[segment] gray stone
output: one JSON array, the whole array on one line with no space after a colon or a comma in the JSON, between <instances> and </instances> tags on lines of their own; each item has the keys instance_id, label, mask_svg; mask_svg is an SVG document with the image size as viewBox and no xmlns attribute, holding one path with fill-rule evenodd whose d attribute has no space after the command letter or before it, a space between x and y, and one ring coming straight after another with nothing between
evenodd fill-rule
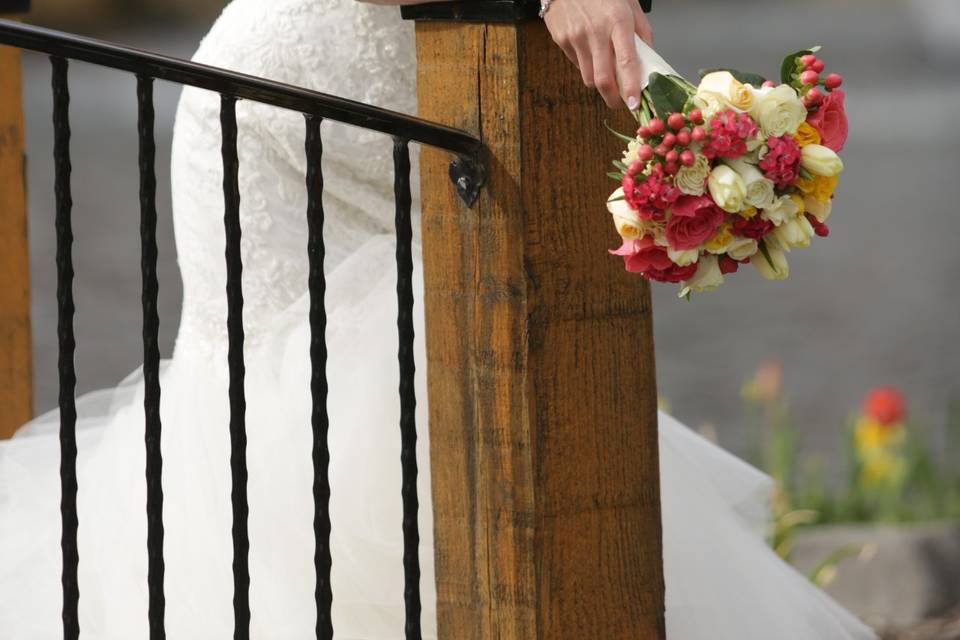
<instances>
[{"instance_id":1,"label":"gray stone","mask_svg":"<svg viewBox=\"0 0 960 640\"><path fill-rule=\"evenodd\" d=\"M960 523L929 523L914 525L836 525L815 527L798 532L791 561L802 571L808 572L833 551L846 545L864 545L865 550L860 556L842 561L834 578L825 589L844 606L876 628L905 628L931 618L942 616L960 603Z\"/></svg>"}]
</instances>

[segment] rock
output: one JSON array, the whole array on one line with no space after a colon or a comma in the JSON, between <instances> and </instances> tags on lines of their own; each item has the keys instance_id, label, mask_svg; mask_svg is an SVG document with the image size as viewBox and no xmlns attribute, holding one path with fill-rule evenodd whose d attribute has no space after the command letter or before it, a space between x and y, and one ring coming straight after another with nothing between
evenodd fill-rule
<instances>
[{"instance_id":1,"label":"rock","mask_svg":"<svg viewBox=\"0 0 960 640\"><path fill-rule=\"evenodd\" d=\"M928 523L912 525L829 525L800 530L796 537L792 561L801 571L807 573L833 551L846 545L864 545L865 551L859 557L843 560L835 577L825 589L843 605L875 628L906 629L944 615L960 604L960 523ZM894 636L900 639L915 638L960 639L960 623L945 624L940 635Z\"/></svg>"}]
</instances>

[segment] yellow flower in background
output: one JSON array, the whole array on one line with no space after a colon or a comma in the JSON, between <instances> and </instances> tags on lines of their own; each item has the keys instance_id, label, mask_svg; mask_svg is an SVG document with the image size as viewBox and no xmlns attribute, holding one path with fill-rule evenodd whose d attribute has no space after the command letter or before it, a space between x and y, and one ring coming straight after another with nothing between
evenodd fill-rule
<instances>
[{"instance_id":1,"label":"yellow flower in background","mask_svg":"<svg viewBox=\"0 0 960 640\"><path fill-rule=\"evenodd\" d=\"M796 141L801 148L811 144L821 144L822 141L821 136L817 129L808 123L803 121L800 125L794 137Z\"/></svg>"},{"instance_id":2,"label":"yellow flower in background","mask_svg":"<svg viewBox=\"0 0 960 640\"><path fill-rule=\"evenodd\" d=\"M771 360L760 364L753 377L744 384L741 390L741 394L744 399L756 403L766 403L776 400L781 395L782 373L782 363L777 360Z\"/></svg>"},{"instance_id":3,"label":"yellow flower in background","mask_svg":"<svg viewBox=\"0 0 960 640\"><path fill-rule=\"evenodd\" d=\"M858 452L868 453L880 449L889 449L899 447L904 442L905 432L903 423L886 424L867 416L861 416L857 422L855 433L855 443Z\"/></svg>"},{"instance_id":4,"label":"yellow flower in background","mask_svg":"<svg viewBox=\"0 0 960 640\"><path fill-rule=\"evenodd\" d=\"M906 472L906 463L902 456L884 452L865 460L861 472L861 482L868 487L898 485L903 479Z\"/></svg>"},{"instance_id":5,"label":"yellow flower in background","mask_svg":"<svg viewBox=\"0 0 960 640\"><path fill-rule=\"evenodd\" d=\"M905 448L907 436L905 423L906 409L905 401L901 392L894 387L878 387L871 390L865 399L862 413L856 423L854 435L854 447L861 466L860 481L865 488L897 487L906 479L907 463Z\"/></svg>"}]
</instances>

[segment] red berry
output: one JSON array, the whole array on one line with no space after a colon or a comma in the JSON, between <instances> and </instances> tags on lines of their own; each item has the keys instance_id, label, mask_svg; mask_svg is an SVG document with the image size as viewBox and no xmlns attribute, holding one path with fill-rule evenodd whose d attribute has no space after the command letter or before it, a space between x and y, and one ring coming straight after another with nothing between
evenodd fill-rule
<instances>
[{"instance_id":1,"label":"red berry","mask_svg":"<svg viewBox=\"0 0 960 640\"><path fill-rule=\"evenodd\" d=\"M825 64L822 60L818 59L809 67L815 72L820 73L824 70Z\"/></svg>"},{"instance_id":2,"label":"red berry","mask_svg":"<svg viewBox=\"0 0 960 640\"><path fill-rule=\"evenodd\" d=\"M672 163L668 162L665 166L665 172L670 175L676 174L679 170L679 166L676 162Z\"/></svg>"},{"instance_id":3,"label":"red berry","mask_svg":"<svg viewBox=\"0 0 960 640\"><path fill-rule=\"evenodd\" d=\"M778 85L772 80L765 80L762 84L761 86L765 88L774 88Z\"/></svg>"},{"instance_id":4,"label":"red berry","mask_svg":"<svg viewBox=\"0 0 960 640\"><path fill-rule=\"evenodd\" d=\"M650 144L645 144L640 146L638 150L638 156L641 161L646 162L652 159L654 155L654 151Z\"/></svg>"},{"instance_id":5,"label":"red berry","mask_svg":"<svg viewBox=\"0 0 960 640\"><path fill-rule=\"evenodd\" d=\"M641 173L644 169L646 165L642 162L638 161L634 161L627 167L627 174L631 175L635 175Z\"/></svg>"},{"instance_id":6,"label":"red berry","mask_svg":"<svg viewBox=\"0 0 960 640\"><path fill-rule=\"evenodd\" d=\"M812 104L819 104L823 97L823 93L816 87L813 87L807 92L806 97Z\"/></svg>"},{"instance_id":7,"label":"red berry","mask_svg":"<svg viewBox=\"0 0 960 640\"><path fill-rule=\"evenodd\" d=\"M683 151L680 155L680 161L683 166L689 167L694 165L696 161L696 156L693 151L689 150Z\"/></svg>"},{"instance_id":8,"label":"red berry","mask_svg":"<svg viewBox=\"0 0 960 640\"><path fill-rule=\"evenodd\" d=\"M662 145L658 145L654 150L656 155L662 157L666 156L670 149Z\"/></svg>"},{"instance_id":9,"label":"red berry","mask_svg":"<svg viewBox=\"0 0 960 640\"><path fill-rule=\"evenodd\" d=\"M668 147L666 148L671 148L675 146L677 141L676 135L672 133L666 133L663 137L662 142L663 146Z\"/></svg>"},{"instance_id":10,"label":"red berry","mask_svg":"<svg viewBox=\"0 0 960 640\"><path fill-rule=\"evenodd\" d=\"M841 75L836 73L832 73L827 76L824 80L824 84L827 89L832 90L839 88L842 85L843 79Z\"/></svg>"},{"instance_id":11,"label":"red berry","mask_svg":"<svg viewBox=\"0 0 960 640\"><path fill-rule=\"evenodd\" d=\"M645 127L641 127L637 130L637 134L641 139L646 139L651 137L651 132L648 127L644 126Z\"/></svg>"},{"instance_id":12,"label":"red berry","mask_svg":"<svg viewBox=\"0 0 960 640\"><path fill-rule=\"evenodd\" d=\"M667 123L671 129L675 130L679 130L685 126L686 121L684 117L681 113L672 113L668 118Z\"/></svg>"},{"instance_id":13,"label":"red berry","mask_svg":"<svg viewBox=\"0 0 960 640\"><path fill-rule=\"evenodd\" d=\"M690 119L693 123L698 124L703 122L703 117L702 110L698 108L695 108L690 111L689 116Z\"/></svg>"},{"instance_id":14,"label":"red berry","mask_svg":"<svg viewBox=\"0 0 960 640\"><path fill-rule=\"evenodd\" d=\"M829 234L829 229L827 225L819 221L816 217L809 213L806 213L805 216L813 228L816 235L820 237L827 237Z\"/></svg>"},{"instance_id":15,"label":"red berry","mask_svg":"<svg viewBox=\"0 0 960 640\"><path fill-rule=\"evenodd\" d=\"M691 133L691 136L694 141L703 141L706 137L706 132L704 128L700 126L696 126L698 127L694 127Z\"/></svg>"},{"instance_id":16,"label":"red berry","mask_svg":"<svg viewBox=\"0 0 960 640\"><path fill-rule=\"evenodd\" d=\"M739 267L739 263L726 254L724 254L719 257L719 267L722 274L727 274L736 272Z\"/></svg>"},{"instance_id":17,"label":"red berry","mask_svg":"<svg viewBox=\"0 0 960 640\"><path fill-rule=\"evenodd\" d=\"M818 84L819 80L819 73L811 69L809 69L801 73L800 78L801 82L805 85L814 85Z\"/></svg>"},{"instance_id":18,"label":"red berry","mask_svg":"<svg viewBox=\"0 0 960 640\"><path fill-rule=\"evenodd\" d=\"M679 162L679 152L675 150L671 150L666 154L665 159L668 164L675 164Z\"/></svg>"},{"instance_id":19,"label":"red berry","mask_svg":"<svg viewBox=\"0 0 960 640\"><path fill-rule=\"evenodd\" d=\"M684 128L677 132L676 137L677 144L683 147L689 146L691 139L691 133L689 129Z\"/></svg>"},{"instance_id":20,"label":"red berry","mask_svg":"<svg viewBox=\"0 0 960 640\"><path fill-rule=\"evenodd\" d=\"M657 118L653 118L647 125L650 132L655 135L658 135L664 131L665 127L663 121Z\"/></svg>"},{"instance_id":21,"label":"red berry","mask_svg":"<svg viewBox=\"0 0 960 640\"><path fill-rule=\"evenodd\" d=\"M810 68L817 60L816 56L812 54L806 54L799 59L805 68Z\"/></svg>"}]
</instances>

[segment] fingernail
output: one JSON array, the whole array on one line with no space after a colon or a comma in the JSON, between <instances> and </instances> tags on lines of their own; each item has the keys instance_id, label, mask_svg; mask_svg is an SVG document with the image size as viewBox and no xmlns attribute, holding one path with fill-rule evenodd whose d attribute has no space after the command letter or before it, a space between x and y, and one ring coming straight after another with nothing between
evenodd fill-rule
<instances>
[{"instance_id":1,"label":"fingernail","mask_svg":"<svg viewBox=\"0 0 960 640\"><path fill-rule=\"evenodd\" d=\"M630 110L633 111L637 109L639 105L639 101L637 97L633 96L629 96L627 100L627 105Z\"/></svg>"}]
</instances>

